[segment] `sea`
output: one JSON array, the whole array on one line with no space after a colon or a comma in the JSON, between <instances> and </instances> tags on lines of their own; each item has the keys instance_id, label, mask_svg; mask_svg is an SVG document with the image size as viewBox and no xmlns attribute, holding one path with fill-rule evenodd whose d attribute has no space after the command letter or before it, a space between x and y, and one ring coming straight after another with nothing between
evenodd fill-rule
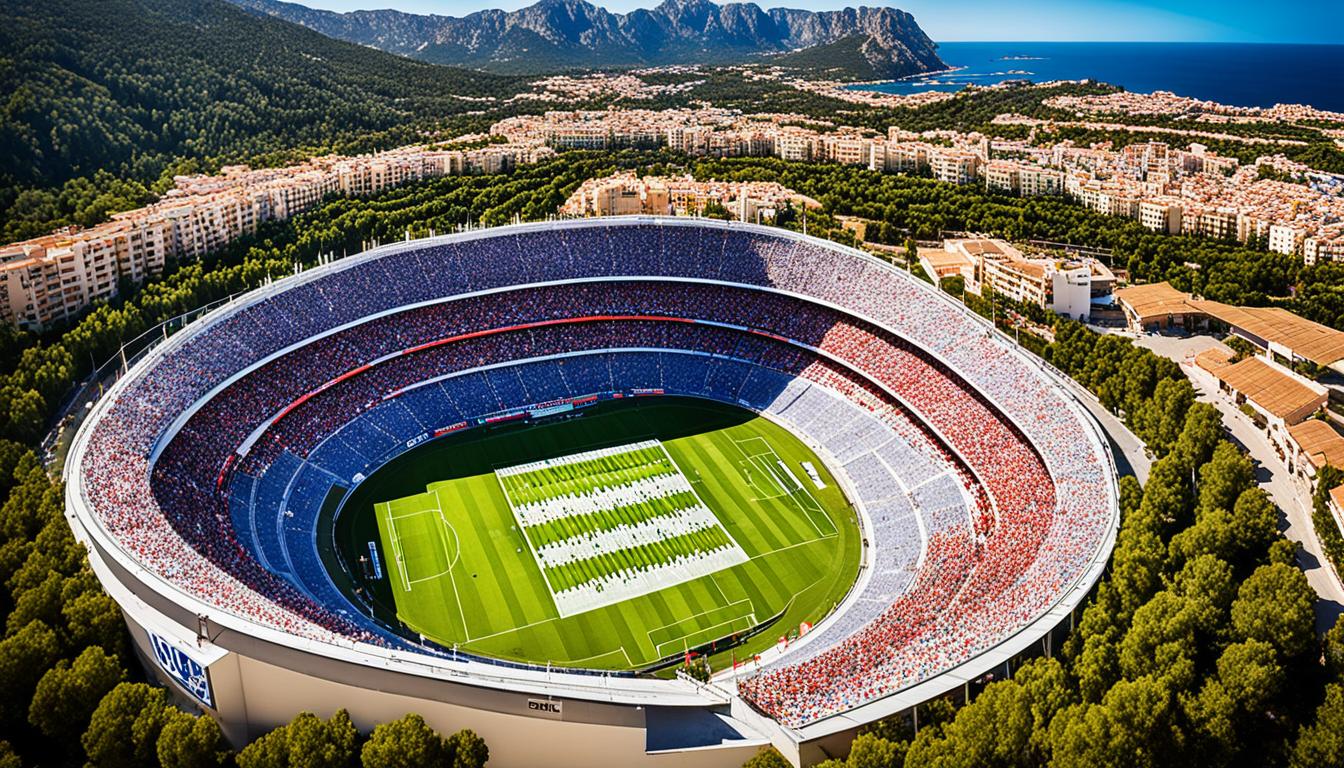
<instances>
[{"instance_id":1,"label":"sea","mask_svg":"<svg viewBox=\"0 0 1344 768\"><path fill-rule=\"evenodd\" d=\"M938 45L940 57L957 71L936 73L888 83L853 87L895 93L911 93L931 90L956 91L970 84L989 85L1013 78L1034 81L1093 79L1117 85L1134 92L1169 91L1183 96L1240 106L1271 106L1277 103L1309 104L1321 109L1344 112L1344 45L1200 43L949 42Z\"/></svg>"}]
</instances>

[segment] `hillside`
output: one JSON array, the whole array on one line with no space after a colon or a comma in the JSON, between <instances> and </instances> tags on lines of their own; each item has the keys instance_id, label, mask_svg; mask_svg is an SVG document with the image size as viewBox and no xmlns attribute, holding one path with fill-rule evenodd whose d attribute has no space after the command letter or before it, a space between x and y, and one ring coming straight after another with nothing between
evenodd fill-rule
<instances>
[{"instance_id":1,"label":"hillside","mask_svg":"<svg viewBox=\"0 0 1344 768\"><path fill-rule=\"evenodd\" d=\"M0 61L0 176L7 209L14 201L16 186L48 187L101 170L129 178L153 180L173 158L238 159L299 148L322 148L384 132L387 142L406 137L449 116L482 107L477 98L514 92L514 80L417 62L333 39L293 24L252 14L219 0L0 0L0 47L7 53Z\"/></svg>"},{"instance_id":2,"label":"hillside","mask_svg":"<svg viewBox=\"0 0 1344 768\"><path fill-rule=\"evenodd\" d=\"M392 10L329 12L281 0L231 0L258 13L280 17L337 38L428 61L506 72L541 72L559 69L745 61L855 38L862 47L860 71L867 77L895 77L944 68L934 45L908 13L890 7L864 7L822 12L776 8L765 11L752 2L718 5L708 0L667 0L653 9L639 9L619 15L583 0L542 0L518 11L484 10L462 17L411 14Z\"/></svg>"},{"instance_id":3,"label":"hillside","mask_svg":"<svg viewBox=\"0 0 1344 768\"><path fill-rule=\"evenodd\" d=\"M770 64L814 73L818 76L836 80L856 80L863 81L903 77L906 73L891 68L885 64L890 59L887 50L871 38L860 35L853 35L833 42L775 56L765 61Z\"/></svg>"}]
</instances>

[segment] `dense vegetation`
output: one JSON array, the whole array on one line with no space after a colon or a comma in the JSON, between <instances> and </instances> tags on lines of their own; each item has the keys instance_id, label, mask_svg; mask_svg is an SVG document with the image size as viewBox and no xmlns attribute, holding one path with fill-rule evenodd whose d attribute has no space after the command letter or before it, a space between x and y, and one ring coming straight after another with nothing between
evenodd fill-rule
<instances>
[{"instance_id":1,"label":"dense vegetation","mask_svg":"<svg viewBox=\"0 0 1344 768\"><path fill-rule=\"evenodd\" d=\"M481 98L510 95L522 87L519 80L421 63L335 40L283 21L255 16L219 0L0 0L0 139L0 232L6 241L41 234L60 223L87 223L101 212L143 204L154 190L146 189L181 160L210 164L242 160L275 162L326 150L361 150L410 142L428 130L487 126L490 120L465 113L491 106Z\"/></svg>"}]
</instances>

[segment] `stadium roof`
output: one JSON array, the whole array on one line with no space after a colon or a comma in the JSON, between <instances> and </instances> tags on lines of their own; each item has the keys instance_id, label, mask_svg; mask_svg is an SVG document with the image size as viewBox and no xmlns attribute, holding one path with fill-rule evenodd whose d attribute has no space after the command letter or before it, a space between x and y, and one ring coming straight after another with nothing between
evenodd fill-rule
<instances>
[{"instance_id":1,"label":"stadium roof","mask_svg":"<svg viewBox=\"0 0 1344 768\"><path fill-rule=\"evenodd\" d=\"M1266 341L1290 349L1294 354L1322 366L1330 366L1344 359L1344 333L1299 316L1281 308L1237 307L1213 301L1201 300L1187 302L1194 308Z\"/></svg>"},{"instance_id":2,"label":"stadium roof","mask_svg":"<svg viewBox=\"0 0 1344 768\"><path fill-rule=\"evenodd\" d=\"M1344 438L1324 420L1310 419L1299 424L1288 427L1289 433L1316 469L1328 465L1344 468Z\"/></svg>"},{"instance_id":3,"label":"stadium roof","mask_svg":"<svg viewBox=\"0 0 1344 768\"><path fill-rule=\"evenodd\" d=\"M1286 418L1318 404L1326 397L1323 393L1318 393L1302 381L1257 357L1252 357L1211 372L1232 389L1253 401L1266 411L1279 418Z\"/></svg>"}]
</instances>

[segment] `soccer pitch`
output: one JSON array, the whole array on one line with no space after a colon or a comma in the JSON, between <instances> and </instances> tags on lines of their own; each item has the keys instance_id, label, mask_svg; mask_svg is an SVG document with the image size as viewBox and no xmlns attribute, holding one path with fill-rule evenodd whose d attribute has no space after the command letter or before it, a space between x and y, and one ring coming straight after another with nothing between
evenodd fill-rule
<instances>
[{"instance_id":1,"label":"soccer pitch","mask_svg":"<svg viewBox=\"0 0 1344 768\"><path fill-rule=\"evenodd\" d=\"M368 551L359 533L375 537L386 567L371 592L390 598L398 621L438 643L477 654L531 663L606 669L637 669L697 646L745 632L782 612L779 622L735 651L740 658L769 645L804 621L818 623L847 592L857 573L861 543L854 514L817 457L784 429L742 410L700 401L662 398L591 408L579 418L519 428L515 426L422 446L370 490L367 523L354 526L349 551ZM393 498L396 489L433 477L420 492ZM806 472L805 461L818 472L819 483Z\"/></svg>"}]
</instances>

